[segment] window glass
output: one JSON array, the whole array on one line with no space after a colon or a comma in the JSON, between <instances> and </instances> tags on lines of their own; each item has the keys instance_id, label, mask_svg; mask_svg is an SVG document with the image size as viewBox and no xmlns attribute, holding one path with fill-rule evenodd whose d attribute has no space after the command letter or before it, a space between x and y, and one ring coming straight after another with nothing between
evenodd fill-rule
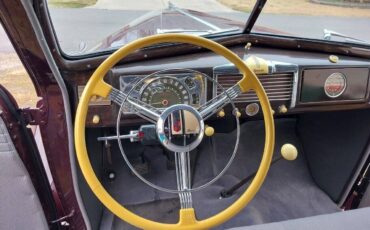
<instances>
[{"instance_id":1,"label":"window glass","mask_svg":"<svg viewBox=\"0 0 370 230\"><path fill-rule=\"evenodd\" d=\"M62 50L69 55L78 55L111 49L115 49L129 42L149 35L167 33L184 33L205 36L212 34L216 34L239 33L244 27L249 16L249 12L240 12L233 9L222 0L118 0L48 0L48 4L49 10L58 41ZM253 6L256 1L248 1Z\"/></svg>"},{"instance_id":2,"label":"window glass","mask_svg":"<svg viewBox=\"0 0 370 230\"><path fill-rule=\"evenodd\" d=\"M307 38L359 44L365 45L369 45L370 41L370 0L268 0L252 31L260 33L265 33Z\"/></svg>"},{"instance_id":3,"label":"window glass","mask_svg":"<svg viewBox=\"0 0 370 230\"><path fill-rule=\"evenodd\" d=\"M36 107L38 99L34 86L30 78L18 56L14 49L5 32L1 24L0 25L0 84L4 86L13 96L17 102L19 107L23 108L26 107Z\"/></svg>"}]
</instances>

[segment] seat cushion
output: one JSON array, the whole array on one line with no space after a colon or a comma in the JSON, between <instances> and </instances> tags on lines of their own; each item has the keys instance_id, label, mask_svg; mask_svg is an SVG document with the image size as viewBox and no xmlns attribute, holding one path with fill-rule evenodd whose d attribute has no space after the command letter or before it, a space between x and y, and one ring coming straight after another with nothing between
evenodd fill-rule
<instances>
[{"instance_id":1,"label":"seat cushion","mask_svg":"<svg viewBox=\"0 0 370 230\"><path fill-rule=\"evenodd\" d=\"M45 216L38 196L33 185L29 174L13 144L3 119L0 116L0 229L7 229L11 230L24 229L49 229L49 227Z\"/></svg>"},{"instance_id":2,"label":"seat cushion","mask_svg":"<svg viewBox=\"0 0 370 230\"><path fill-rule=\"evenodd\" d=\"M359 230L370 230L370 208L355 209L357 210L346 211L330 214L321 215L304 218L272 223L242 227L232 228L232 230L298 230L296 229L303 230L350 230L354 229Z\"/></svg>"}]
</instances>

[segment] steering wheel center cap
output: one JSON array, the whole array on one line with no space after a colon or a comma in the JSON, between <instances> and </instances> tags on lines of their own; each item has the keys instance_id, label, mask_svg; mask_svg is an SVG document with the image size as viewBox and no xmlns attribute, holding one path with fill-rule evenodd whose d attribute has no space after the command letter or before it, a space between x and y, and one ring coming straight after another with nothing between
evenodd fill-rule
<instances>
[{"instance_id":1,"label":"steering wheel center cap","mask_svg":"<svg viewBox=\"0 0 370 230\"><path fill-rule=\"evenodd\" d=\"M203 138L204 134L204 123L203 119L198 111L192 107L188 105L184 104L177 104L169 107L163 111L159 118L157 122L156 128L157 136L162 145L169 150L175 152L187 152L192 150L196 148L201 142Z\"/></svg>"}]
</instances>

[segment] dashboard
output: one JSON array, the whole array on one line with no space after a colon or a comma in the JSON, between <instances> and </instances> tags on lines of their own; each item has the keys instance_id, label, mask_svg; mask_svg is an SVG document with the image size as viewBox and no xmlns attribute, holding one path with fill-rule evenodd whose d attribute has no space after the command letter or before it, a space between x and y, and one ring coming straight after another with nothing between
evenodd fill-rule
<instances>
[{"instance_id":1,"label":"dashboard","mask_svg":"<svg viewBox=\"0 0 370 230\"><path fill-rule=\"evenodd\" d=\"M336 56L334 61L331 55L299 51L279 50L257 47L248 52L242 47L234 47L230 49L244 59L251 68L255 71L269 98L276 117L308 112L369 108L369 72L370 62L364 59L342 56ZM222 88L226 89L234 85L241 77L240 72L223 58L210 52L199 52L199 53L183 55L169 58L162 58L117 66L110 71L104 79L114 87L157 108L162 109L177 103L182 103L198 107L222 92ZM87 119L87 127L106 127L115 126L119 107L108 99L92 98ZM235 105L240 114L242 119L262 119L262 114L256 94L252 91L242 94L234 100ZM141 118L132 113L131 109L126 107L122 121L122 125L136 125L145 122ZM229 106L209 119L230 119L234 113ZM80 82L75 93L82 93L84 84Z\"/></svg>"}]
</instances>

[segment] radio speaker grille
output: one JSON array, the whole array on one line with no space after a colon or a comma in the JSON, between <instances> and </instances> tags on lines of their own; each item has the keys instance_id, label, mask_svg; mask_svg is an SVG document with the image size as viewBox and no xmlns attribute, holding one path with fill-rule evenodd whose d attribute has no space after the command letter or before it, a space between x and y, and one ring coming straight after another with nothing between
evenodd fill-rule
<instances>
[{"instance_id":1,"label":"radio speaker grille","mask_svg":"<svg viewBox=\"0 0 370 230\"><path fill-rule=\"evenodd\" d=\"M258 75L258 77L267 94L270 101L290 101L292 96L293 87L294 75L293 73L283 73L279 74ZM220 85L226 89L236 84L240 80L242 76L240 75L217 75L217 80ZM253 91L249 91L238 96L234 101L236 103L254 102L258 101L257 94ZM219 94L223 91L217 86L216 94Z\"/></svg>"}]
</instances>

